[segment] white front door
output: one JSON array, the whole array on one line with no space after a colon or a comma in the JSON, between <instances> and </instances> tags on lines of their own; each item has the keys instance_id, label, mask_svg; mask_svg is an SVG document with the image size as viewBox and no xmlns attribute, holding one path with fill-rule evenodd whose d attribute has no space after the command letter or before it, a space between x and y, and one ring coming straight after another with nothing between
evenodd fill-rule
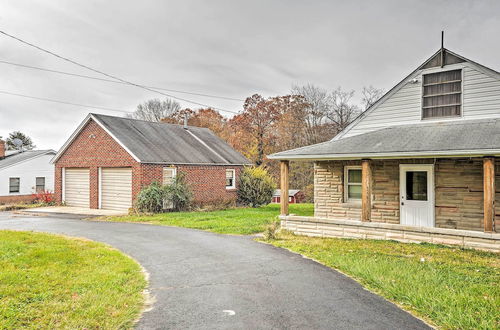
<instances>
[{"instance_id":1,"label":"white front door","mask_svg":"<svg viewBox=\"0 0 500 330\"><path fill-rule=\"evenodd\" d=\"M434 227L434 166L427 164L423 165L405 164L400 165L400 214L401 224L410 226L429 227Z\"/></svg>"}]
</instances>

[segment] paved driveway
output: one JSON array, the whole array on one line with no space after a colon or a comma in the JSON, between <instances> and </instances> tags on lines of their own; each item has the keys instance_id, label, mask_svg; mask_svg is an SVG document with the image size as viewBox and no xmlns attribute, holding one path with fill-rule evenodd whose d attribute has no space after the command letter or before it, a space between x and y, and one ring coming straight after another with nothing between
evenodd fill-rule
<instances>
[{"instance_id":1,"label":"paved driveway","mask_svg":"<svg viewBox=\"0 0 500 330\"><path fill-rule=\"evenodd\" d=\"M137 325L142 329L421 329L428 328L424 323L379 297L363 289L359 284L337 272L298 255L269 245L258 243L247 237L221 235L195 230L139 224L94 222L60 217L33 217L0 212L0 229L30 230L57 233L86 238L107 243L119 249L138 260L150 274L150 290L156 301L151 311L145 313Z\"/></svg>"}]
</instances>

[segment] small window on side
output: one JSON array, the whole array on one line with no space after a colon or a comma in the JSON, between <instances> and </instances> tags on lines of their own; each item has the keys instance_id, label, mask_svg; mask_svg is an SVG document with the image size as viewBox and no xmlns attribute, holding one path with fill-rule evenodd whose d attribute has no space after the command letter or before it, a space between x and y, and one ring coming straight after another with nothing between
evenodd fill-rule
<instances>
[{"instance_id":1,"label":"small window on side","mask_svg":"<svg viewBox=\"0 0 500 330\"><path fill-rule=\"evenodd\" d=\"M9 178L9 192L12 193L19 193L20 191L20 178Z\"/></svg>"},{"instance_id":2,"label":"small window on side","mask_svg":"<svg viewBox=\"0 0 500 330\"><path fill-rule=\"evenodd\" d=\"M361 200L362 186L362 172L360 166L346 166L344 172L344 201L357 201Z\"/></svg>"},{"instance_id":3,"label":"small window on side","mask_svg":"<svg viewBox=\"0 0 500 330\"><path fill-rule=\"evenodd\" d=\"M168 185L173 183L176 176L176 168L172 167L164 167L163 170L163 185Z\"/></svg>"},{"instance_id":4,"label":"small window on side","mask_svg":"<svg viewBox=\"0 0 500 330\"><path fill-rule=\"evenodd\" d=\"M235 170L233 169L227 169L226 172L226 184L225 182L226 189L234 189L235 187Z\"/></svg>"},{"instance_id":5,"label":"small window on side","mask_svg":"<svg viewBox=\"0 0 500 330\"><path fill-rule=\"evenodd\" d=\"M45 191L45 177L36 177L36 192L41 192Z\"/></svg>"}]
</instances>

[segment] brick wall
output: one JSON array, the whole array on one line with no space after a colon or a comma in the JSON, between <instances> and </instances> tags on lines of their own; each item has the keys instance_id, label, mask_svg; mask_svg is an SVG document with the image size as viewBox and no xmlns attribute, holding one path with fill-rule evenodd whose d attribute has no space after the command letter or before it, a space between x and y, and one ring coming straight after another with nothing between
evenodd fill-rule
<instances>
[{"instance_id":1,"label":"brick wall","mask_svg":"<svg viewBox=\"0 0 500 330\"><path fill-rule=\"evenodd\" d=\"M131 167L133 176L132 183L132 195L134 200L139 191L145 186L155 182L161 182L163 177L163 167L169 165L143 164L137 162L95 122L91 120L82 130L55 165L55 200L60 203L62 196L62 167L70 167L90 168L90 208L98 208L98 167ZM242 166L213 166L179 165L178 170L186 173L186 180L191 186L194 193L195 202L205 203L236 198L236 189L226 190L225 185L225 168L235 169L237 178L241 172Z\"/></svg>"},{"instance_id":2,"label":"brick wall","mask_svg":"<svg viewBox=\"0 0 500 330\"><path fill-rule=\"evenodd\" d=\"M32 195L17 195L13 196L0 196L0 205L7 204L17 203L22 202L33 202L35 199L36 198Z\"/></svg>"},{"instance_id":3,"label":"brick wall","mask_svg":"<svg viewBox=\"0 0 500 330\"><path fill-rule=\"evenodd\" d=\"M373 185L372 189L372 222L378 222L399 224L399 164L418 164L435 163L435 219L436 227L479 231L483 231L483 194L482 159L448 159L412 160L376 160L372 162ZM360 165L360 162L350 161L327 161L315 163L315 216L324 218L360 220L361 203L344 203L344 166L351 165ZM496 167L496 204L500 205L500 163ZM496 228L500 228L500 206L496 209Z\"/></svg>"}]
</instances>

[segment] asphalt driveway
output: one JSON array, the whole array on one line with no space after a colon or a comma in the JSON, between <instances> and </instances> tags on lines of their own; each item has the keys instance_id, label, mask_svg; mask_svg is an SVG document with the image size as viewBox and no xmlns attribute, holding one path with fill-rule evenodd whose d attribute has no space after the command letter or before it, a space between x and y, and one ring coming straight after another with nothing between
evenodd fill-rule
<instances>
[{"instance_id":1,"label":"asphalt driveway","mask_svg":"<svg viewBox=\"0 0 500 330\"><path fill-rule=\"evenodd\" d=\"M39 217L0 212L0 229L31 230L55 233L87 238L112 245L139 261L150 274L150 291L155 300L152 310L144 313L138 324L139 329L420 329L429 328L424 323L376 295L365 290L356 282L337 272L288 251L254 241L248 237L222 235L189 229L142 224L94 222L59 216Z\"/></svg>"}]
</instances>

